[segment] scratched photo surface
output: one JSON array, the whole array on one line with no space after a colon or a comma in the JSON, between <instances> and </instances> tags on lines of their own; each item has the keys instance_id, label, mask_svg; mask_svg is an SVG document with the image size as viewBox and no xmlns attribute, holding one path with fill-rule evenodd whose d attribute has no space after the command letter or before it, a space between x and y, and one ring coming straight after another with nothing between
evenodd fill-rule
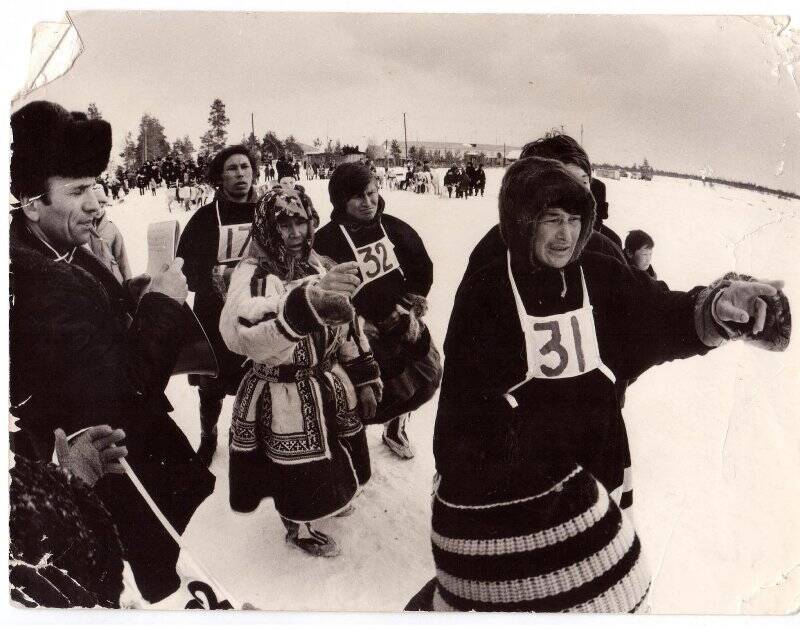
<instances>
[{"instance_id":1,"label":"scratched photo surface","mask_svg":"<svg viewBox=\"0 0 800 629\"><path fill-rule=\"evenodd\" d=\"M226 144L256 140L263 157L277 157L276 141L296 148L309 164L328 147L357 147L380 164L404 166L404 157L431 159L433 185L423 194L383 187L386 210L417 230L432 260L435 274L425 321L441 350L457 289L473 247L498 220L498 192L503 174L526 142L557 131L580 141L607 190L608 226L623 238L633 229L645 230L654 239L652 266L673 291L709 284L731 270L758 278L783 279L789 300L800 298L800 117L796 72L800 38L783 17L505 15L79 11L68 14L76 31L65 40L63 76L52 67L27 79L36 88L12 102L12 112L34 100L52 100L72 111L93 107L112 125L111 174L141 155L148 137L147 157L161 156L166 143L197 158L215 99L224 105ZM647 605L656 614L786 614L800 609L800 474L799 347L796 339L785 352L766 352L745 343L730 343L703 356L656 365L628 388L623 411L630 444L634 498L631 514L652 578ZM210 465L217 486L195 513L182 538L184 564L210 576L239 601L263 610L398 612L437 572L431 549L431 490L435 469L431 444L439 394L413 413L407 428L415 458L401 461L383 445L381 425L366 428L373 476L356 500L353 514L323 524L342 549L338 558L313 558L284 542L285 530L270 499L249 514L234 513L229 505L227 443L234 398L226 396L219 422L219 447ZM148 226L175 219L183 230L198 205L171 204L176 190L162 187L141 194L134 187L106 210L124 238L133 276L148 268ZM195 448L200 444L197 392L183 375L172 377L165 392L175 410L170 414ZM485 194L450 199L442 181L451 161L485 163ZM332 213L327 179L309 178L299 176L324 225ZM156 604L157 609L181 609L206 595L196 588ZM148 607L127 591L126 606Z\"/></svg>"}]
</instances>

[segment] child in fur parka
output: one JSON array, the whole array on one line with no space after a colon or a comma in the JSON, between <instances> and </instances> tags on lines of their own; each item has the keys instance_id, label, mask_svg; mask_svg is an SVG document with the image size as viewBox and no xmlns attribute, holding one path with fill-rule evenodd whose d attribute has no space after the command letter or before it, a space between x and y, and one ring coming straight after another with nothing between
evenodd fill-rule
<instances>
[{"instance_id":1,"label":"child in fur parka","mask_svg":"<svg viewBox=\"0 0 800 629\"><path fill-rule=\"evenodd\" d=\"M379 369L348 297L358 285L354 264L335 265L312 252L316 214L309 198L301 191L277 186L258 201L253 221L251 253L235 269L220 320L220 333L231 351L247 356L255 363L242 381L235 400L230 436L230 504L235 511L254 511L262 498L271 495L287 531L286 540L315 556L333 556L340 552L333 538L311 527L311 522L349 512L352 499L370 477L370 464L362 420L373 416L382 391ZM301 524L306 525L307 535L301 537Z\"/></svg>"}]
</instances>

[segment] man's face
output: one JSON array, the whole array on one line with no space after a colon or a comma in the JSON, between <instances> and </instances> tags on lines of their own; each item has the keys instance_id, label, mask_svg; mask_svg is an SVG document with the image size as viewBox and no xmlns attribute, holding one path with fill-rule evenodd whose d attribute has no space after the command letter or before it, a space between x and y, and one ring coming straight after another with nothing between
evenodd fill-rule
<instances>
[{"instance_id":1,"label":"man's face","mask_svg":"<svg viewBox=\"0 0 800 629\"><path fill-rule=\"evenodd\" d=\"M645 272L650 267L653 249L652 247L644 246L636 250L633 254L629 254L632 264L637 268Z\"/></svg>"},{"instance_id":2,"label":"man's face","mask_svg":"<svg viewBox=\"0 0 800 629\"><path fill-rule=\"evenodd\" d=\"M376 186L374 182L370 182L362 194L351 197L347 202L346 207L346 213L352 218L358 221L367 222L373 219L377 212L379 201L379 194Z\"/></svg>"},{"instance_id":3,"label":"man's face","mask_svg":"<svg viewBox=\"0 0 800 629\"><path fill-rule=\"evenodd\" d=\"M533 237L532 251L537 264L553 268L564 268L571 258L580 235L581 227L581 219L579 215L569 213L560 208L548 208L543 211L536 225Z\"/></svg>"},{"instance_id":4,"label":"man's face","mask_svg":"<svg viewBox=\"0 0 800 629\"><path fill-rule=\"evenodd\" d=\"M49 204L42 199L35 200L26 212L34 230L56 248L69 248L87 243L93 228L92 221L99 208L98 200L93 189L95 182L94 177L70 178L54 176L47 179Z\"/></svg>"},{"instance_id":5,"label":"man's face","mask_svg":"<svg viewBox=\"0 0 800 629\"><path fill-rule=\"evenodd\" d=\"M591 177L578 166L575 164L562 162L564 169L578 181L587 191L591 192Z\"/></svg>"},{"instance_id":6,"label":"man's face","mask_svg":"<svg viewBox=\"0 0 800 629\"><path fill-rule=\"evenodd\" d=\"M240 154L235 154L226 159L222 171L222 186L223 192L229 199L236 200L246 198L252 185L253 174L250 161L246 155Z\"/></svg>"}]
</instances>

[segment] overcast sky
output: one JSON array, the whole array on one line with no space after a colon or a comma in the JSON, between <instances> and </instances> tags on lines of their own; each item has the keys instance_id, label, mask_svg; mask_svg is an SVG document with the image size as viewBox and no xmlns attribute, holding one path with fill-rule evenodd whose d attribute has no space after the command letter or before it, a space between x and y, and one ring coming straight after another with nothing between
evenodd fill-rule
<instances>
[{"instance_id":1,"label":"overcast sky","mask_svg":"<svg viewBox=\"0 0 800 629\"><path fill-rule=\"evenodd\" d=\"M128 130L135 132L145 111L160 119L170 140L188 133L197 148L213 98L222 98L231 121L229 140L237 141L250 130L250 113L254 112L257 135L271 128L281 137L291 133L309 145L318 136L364 145L365 138L403 140L402 113L407 112L409 139L502 143L518 146L557 125L579 140L583 124L583 143L593 161L629 164L647 158L654 167L695 173L710 166L716 175L800 192L800 95L784 62L784 42L775 37L768 21L735 17L352 14L71 12L86 49L69 73L23 100L52 99L71 109L84 109L93 100L113 127L116 152Z\"/></svg>"}]
</instances>

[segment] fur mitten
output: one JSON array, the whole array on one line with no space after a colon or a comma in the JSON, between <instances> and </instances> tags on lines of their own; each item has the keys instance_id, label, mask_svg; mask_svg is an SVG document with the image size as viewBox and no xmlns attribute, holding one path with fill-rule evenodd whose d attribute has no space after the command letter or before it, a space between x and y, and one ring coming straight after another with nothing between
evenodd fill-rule
<instances>
[{"instance_id":1,"label":"fur mitten","mask_svg":"<svg viewBox=\"0 0 800 629\"><path fill-rule=\"evenodd\" d=\"M316 286L311 285L308 289L307 293L309 301L314 310L322 321L326 324L331 325L336 325L346 323L352 320L355 315L353 307L348 297L338 292L325 291Z\"/></svg>"},{"instance_id":2,"label":"fur mitten","mask_svg":"<svg viewBox=\"0 0 800 629\"><path fill-rule=\"evenodd\" d=\"M413 312L418 317L423 317L427 312L428 308L427 299L420 295L413 293L406 293L401 299L398 305L405 310Z\"/></svg>"},{"instance_id":3,"label":"fur mitten","mask_svg":"<svg viewBox=\"0 0 800 629\"><path fill-rule=\"evenodd\" d=\"M783 351L788 347L791 330L791 318L789 300L780 288L774 296L760 296L766 305L766 315L763 330L755 334L752 332L753 320L742 323L727 321L718 321L713 314L716 301L724 290L734 282L760 282L752 277L731 272L714 282L699 295L695 309L695 322L698 335L707 346L717 346L726 340L736 340L740 339L769 351Z\"/></svg>"},{"instance_id":4,"label":"fur mitten","mask_svg":"<svg viewBox=\"0 0 800 629\"><path fill-rule=\"evenodd\" d=\"M398 306L394 312L377 326L381 336L384 340L400 345L412 346L418 342L422 330L422 326L420 321L414 310L406 311Z\"/></svg>"},{"instance_id":5,"label":"fur mitten","mask_svg":"<svg viewBox=\"0 0 800 629\"><path fill-rule=\"evenodd\" d=\"M747 342L769 351L783 351L788 347L791 331L791 316L789 300L780 288L775 295L759 297L766 303L767 308L763 331L756 334L752 334L752 322L743 323L725 322L724 326L733 339L743 338ZM729 272L715 284L727 281L737 281L758 282L759 280L748 275Z\"/></svg>"}]
</instances>

